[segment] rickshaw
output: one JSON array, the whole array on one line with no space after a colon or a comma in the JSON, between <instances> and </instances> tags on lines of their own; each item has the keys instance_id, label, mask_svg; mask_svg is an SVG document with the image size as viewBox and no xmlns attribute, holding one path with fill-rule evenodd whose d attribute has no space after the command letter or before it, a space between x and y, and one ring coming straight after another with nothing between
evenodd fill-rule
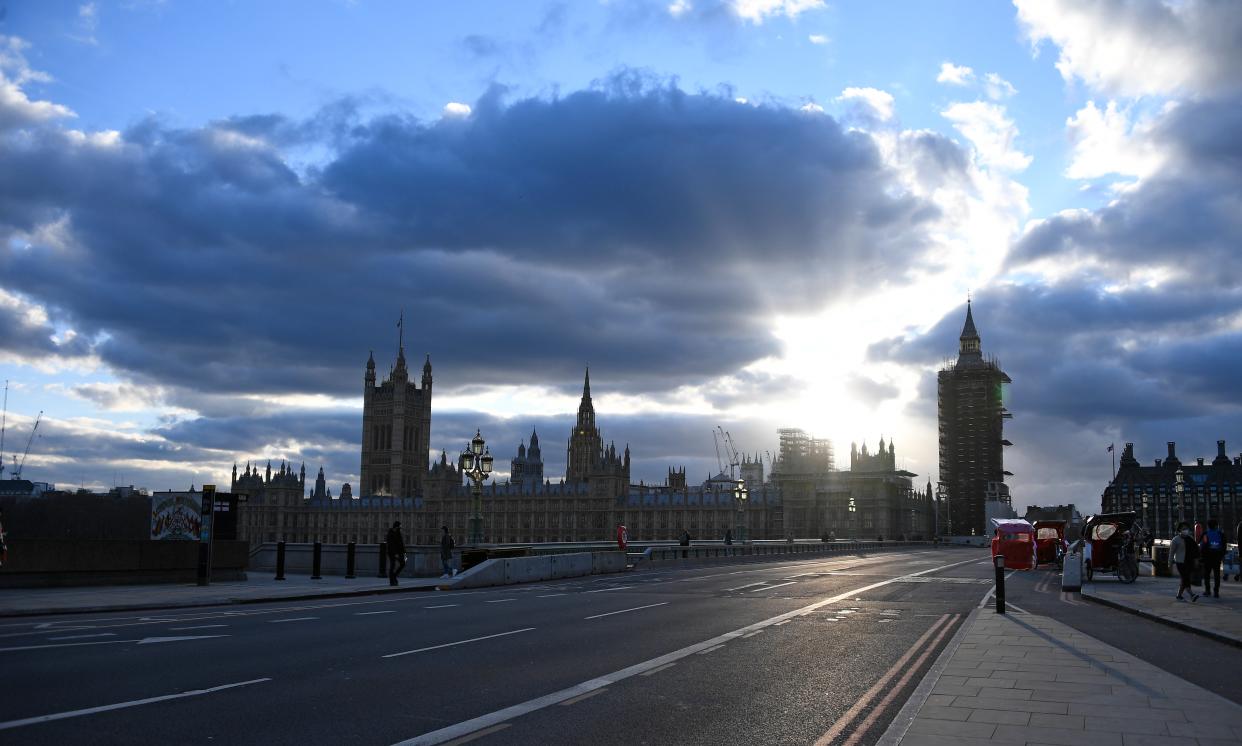
<instances>
[{"instance_id":1,"label":"rickshaw","mask_svg":"<svg viewBox=\"0 0 1242 746\"><path fill-rule=\"evenodd\" d=\"M1067 522L1062 520L1039 520L1034 523L1036 550L1036 564L1055 564L1060 566L1067 549L1065 534Z\"/></svg>"},{"instance_id":2,"label":"rickshaw","mask_svg":"<svg viewBox=\"0 0 1242 746\"><path fill-rule=\"evenodd\" d=\"M1035 545L1035 528L1025 519L995 519L991 519L995 529L991 544L993 558L1003 555L1006 569L1033 570L1036 562Z\"/></svg>"},{"instance_id":3,"label":"rickshaw","mask_svg":"<svg viewBox=\"0 0 1242 746\"><path fill-rule=\"evenodd\" d=\"M1095 572L1114 572L1122 583L1133 583L1138 574L1138 553L1134 542L1140 530L1135 526L1136 512L1131 511L1088 516L1084 528L1084 541L1090 546L1090 562L1085 563L1087 580L1092 580Z\"/></svg>"}]
</instances>

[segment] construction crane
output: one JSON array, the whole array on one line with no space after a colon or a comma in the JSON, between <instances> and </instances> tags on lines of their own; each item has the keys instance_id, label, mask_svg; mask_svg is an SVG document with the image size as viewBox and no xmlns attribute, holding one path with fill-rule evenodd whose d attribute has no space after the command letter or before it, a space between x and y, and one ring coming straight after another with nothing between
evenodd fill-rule
<instances>
[{"instance_id":1,"label":"construction crane","mask_svg":"<svg viewBox=\"0 0 1242 746\"><path fill-rule=\"evenodd\" d=\"M3 445L7 422L7 397L9 385L9 381L5 380L5 387L2 414L0 414L0 479L2 479L5 468L4 465L4 450Z\"/></svg>"},{"instance_id":2,"label":"construction crane","mask_svg":"<svg viewBox=\"0 0 1242 746\"><path fill-rule=\"evenodd\" d=\"M41 410L37 416L29 438L21 459L13 471L13 479L20 479L23 467L25 461L37 432L38 427L40 423L43 412Z\"/></svg>"},{"instance_id":3,"label":"construction crane","mask_svg":"<svg viewBox=\"0 0 1242 746\"><path fill-rule=\"evenodd\" d=\"M729 473L730 479L736 480L738 467L740 463L740 458L730 433L723 430L722 426L717 426L713 432L714 441L716 446L718 461L722 474L725 470L725 461L721 457L720 449L724 447L725 455L728 459Z\"/></svg>"}]
</instances>

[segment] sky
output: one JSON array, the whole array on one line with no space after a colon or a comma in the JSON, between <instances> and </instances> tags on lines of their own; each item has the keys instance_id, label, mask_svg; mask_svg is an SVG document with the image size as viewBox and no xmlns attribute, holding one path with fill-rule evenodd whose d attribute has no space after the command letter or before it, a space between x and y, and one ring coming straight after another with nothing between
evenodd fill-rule
<instances>
[{"instance_id":1,"label":"sky","mask_svg":"<svg viewBox=\"0 0 1242 746\"><path fill-rule=\"evenodd\" d=\"M479 428L504 471L522 439L539 432L548 476L560 476L586 365L604 439L632 447L634 481L662 483L670 466L686 466L691 482L719 470L711 431L721 425L744 453L775 452L780 426L832 439L843 467L851 444L894 440L899 466L936 481L936 371L954 358L969 296L983 347L1009 374L1006 466L1016 506L1072 503L1093 511L1112 473L1108 444L1132 441L1145 464L1176 440L1181 458L1242 452L1242 250L1242 16L1228 0L1019 0L1009 3L762 0L405 3L356 0L0 2L0 376L9 381L5 461L20 455L42 410L22 476L64 487L167 489L227 481L233 463L287 461L323 469L334 492L358 479L364 363L373 350L382 376L397 355L397 319L413 366L429 354L434 370L432 449L455 454Z\"/></svg>"}]
</instances>

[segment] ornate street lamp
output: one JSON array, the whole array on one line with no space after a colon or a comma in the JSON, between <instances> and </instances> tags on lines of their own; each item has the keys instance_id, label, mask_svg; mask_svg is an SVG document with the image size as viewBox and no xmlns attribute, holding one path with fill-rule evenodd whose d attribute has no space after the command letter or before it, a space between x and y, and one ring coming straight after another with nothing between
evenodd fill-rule
<instances>
[{"instance_id":1,"label":"ornate street lamp","mask_svg":"<svg viewBox=\"0 0 1242 746\"><path fill-rule=\"evenodd\" d=\"M748 497L748 492L744 480L739 480L734 483L733 493L737 506L737 511L735 531L735 539L740 543L744 544L748 542L745 508Z\"/></svg>"},{"instance_id":2,"label":"ornate street lamp","mask_svg":"<svg viewBox=\"0 0 1242 746\"><path fill-rule=\"evenodd\" d=\"M483 543L483 520L481 514L481 505L482 483L489 477L493 467L493 459L478 429L475 436L459 456L459 466L463 474L472 482L472 515L469 520L468 535L468 543L477 546Z\"/></svg>"},{"instance_id":3,"label":"ornate street lamp","mask_svg":"<svg viewBox=\"0 0 1242 746\"><path fill-rule=\"evenodd\" d=\"M1175 492L1178 505L1178 518L1179 524L1184 521L1184 506L1183 502L1184 486L1184 471L1179 467L1175 473Z\"/></svg>"},{"instance_id":4,"label":"ornate street lamp","mask_svg":"<svg viewBox=\"0 0 1242 746\"><path fill-rule=\"evenodd\" d=\"M849 497L847 509L849 516L850 531L852 539L856 539L855 520L855 514L857 509L853 495Z\"/></svg>"},{"instance_id":5,"label":"ornate street lamp","mask_svg":"<svg viewBox=\"0 0 1242 746\"><path fill-rule=\"evenodd\" d=\"M1144 492L1141 497L1141 501L1142 507L1144 528L1150 525L1148 521L1148 514L1149 494L1148 492Z\"/></svg>"}]
</instances>

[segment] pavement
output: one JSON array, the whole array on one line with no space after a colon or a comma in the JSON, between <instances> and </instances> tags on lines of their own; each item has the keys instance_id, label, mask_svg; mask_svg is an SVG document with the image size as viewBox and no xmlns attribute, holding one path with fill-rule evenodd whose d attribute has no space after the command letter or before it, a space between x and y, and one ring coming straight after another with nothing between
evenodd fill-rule
<instances>
[{"instance_id":1,"label":"pavement","mask_svg":"<svg viewBox=\"0 0 1242 746\"><path fill-rule=\"evenodd\" d=\"M1219 641L1060 593L1054 571L1011 573L1006 585L1012 613L999 618L991 610L992 566L985 549L937 549L874 555L716 562L494 588L425 593L389 592L384 580L290 578L302 591L344 589L354 596L135 613L62 614L0 621L0 666L15 683L0 700L0 740L64 744L264 743L457 744L817 744L827 746L1011 743L1140 745L1184 737L1193 746L1240 742L1242 687L1236 686L1240 651Z\"/></svg>"},{"instance_id":2,"label":"pavement","mask_svg":"<svg viewBox=\"0 0 1242 746\"><path fill-rule=\"evenodd\" d=\"M1242 743L1242 706L1208 691L1049 617L1015 612L999 615L987 608L979 608L946 649L915 694L878 743L908 746L980 746L984 744L1061 744L1075 746L1140 746L1171 743L1219 746Z\"/></svg>"},{"instance_id":3,"label":"pavement","mask_svg":"<svg viewBox=\"0 0 1242 746\"><path fill-rule=\"evenodd\" d=\"M1222 582L1220 589L1221 598L1204 596L1202 586L1196 586L1193 591L1201 594L1197 602L1190 602L1188 593L1184 602L1175 599L1179 583L1178 578L1152 577L1139 577L1133 584L1125 584L1109 579L1100 579L1082 585L1082 598L1119 609L1230 644L1242 647L1242 584L1234 581Z\"/></svg>"},{"instance_id":4,"label":"pavement","mask_svg":"<svg viewBox=\"0 0 1242 746\"><path fill-rule=\"evenodd\" d=\"M386 578L360 577L353 579L325 576L319 580L311 580L309 575L287 575L285 580L276 582L271 575L252 573L250 579L243 581L213 582L204 588L193 584L153 584L56 588L13 588L0 590L0 618L72 613L93 613L203 607L233 604L241 604L434 590L441 581L433 578L401 578L399 587L391 587Z\"/></svg>"}]
</instances>

